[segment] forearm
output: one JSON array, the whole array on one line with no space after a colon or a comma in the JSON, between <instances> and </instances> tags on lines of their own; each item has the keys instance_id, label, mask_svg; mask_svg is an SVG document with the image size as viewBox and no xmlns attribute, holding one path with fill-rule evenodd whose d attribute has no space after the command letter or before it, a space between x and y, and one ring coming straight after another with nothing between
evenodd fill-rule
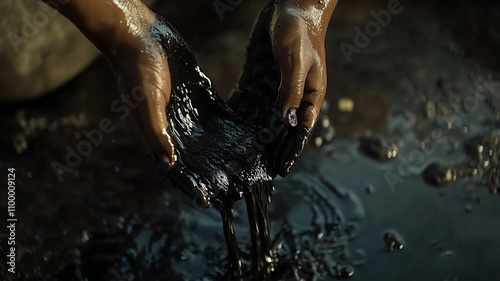
<instances>
[{"instance_id":1,"label":"forearm","mask_svg":"<svg viewBox=\"0 0 500 281\"><path fill-rule=\"evenodd\" d=\"M64 4L59 5L59 12L69 19L74 24L78 27L95 46L108 57L114 55L121 46L128 45L133 45L134 40L129 39L134 36L141 36L145 26L149 26L153 23L155 15L139 0L71 0Z\"/></svg>"},{"instance_id":2,"label":"forearm","mask_svg":"<svg viewBox=\"0 0 500 281\"><path fill-rule=\"evenodd\" d=\"M334 10L337 4L338 0L277 0L275 3L275 9L284 13L296 16L299 16L308 23L310 35L319 37L324 39L328 25Z\"/></svg>"}]
</instances>

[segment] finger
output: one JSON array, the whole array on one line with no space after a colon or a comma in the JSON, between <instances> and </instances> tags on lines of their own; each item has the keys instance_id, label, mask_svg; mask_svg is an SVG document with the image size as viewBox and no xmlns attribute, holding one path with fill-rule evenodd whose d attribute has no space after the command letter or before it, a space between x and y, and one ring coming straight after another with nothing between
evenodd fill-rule
<instances>
[{"instance_id":1,"label":"finger","mask_svg":"<svg viewBox=\"0 0 500 281\"><path fill-rule=\"evenodd\" d=\"M152 52L146 56L139 56L136 62L132 64L126 63L122 64L119 73L121 88L123 89L122 98L128 98L132 97L135 102L128 105L132 107L130 120L132 125L151 155L158 164L158 168L161 173L168 171L175 162L176 158L173 139L171 136L169 124L167 119L166 108L170 98L171 85L169 68L166 57L161 53L156 53Z\"/></svg>"},{"instance_id":2,"label":"finger","mask_svg":"<svg viewBox=\"0 0 500 281\"><path fill-rule=\"evenodd\" d=\"M304 87L304 91L297 114L297 119L298 126L289 130L285 139L284 146L278 154L278 173L283 177L289 174L292 167L301 156L308 142L315 124L318 118L321 105L325 95L326 85L326 70L320 62L311 67L306 79Z\"/></svg>"},{"instance_id":3,"label":"finger","mask_svg":"<svg viewBox=\"0 0 500 281\"><path fill-rule=\"evenodd\" d=\"M170 75L168 69L162 69L162 71L158 70L149 81L145 81L144 86L145 93L148 97L139 106L139 112L146 139L153 156L158 163L160 172L167 172L176 161L174 142L171 133L166 112L166 107L169 101L171 88L170 87Z\"/></svg>"},{"instance_id":4,"label":"finger","mask_svg":"<svg viewBox=\"0 0 500 281\"><path fill-rule=\"evenodd\" d=\"M281 81L279 89L279 99L280 111L283 117L288 121L291 126L297 126L297 109L299 108L303 95L305 80L308 69L307 70L304 64L305 60L299 57L302 55L300 53L288 51L287 53L281 55L281 58L279 62L281 71Z\"/></svg>"},{"instance_id":5,"label":"finger","mask_svg":"<svg viewBox=\"0 0 500 281\"><path fill-rule=\"evenodd\" d=\"M297 113L298 123L299 124L312 128L316 123L318 119L322 103L325 97L327 81L326 76L326 66L322 63L318 62L313 65L308 73L304 87L304 91L300 106Z\"/></svg>"},{"instance_id":6,"label":"finger","mask_svg":"<svg viewBox=\"0 0 500 281\"><path fill-rule=\"evenodd\" d=\"M309 139L312 132L312 128L306 127L302 125L298 125L297 127L291 129L292 132L289 132L281 152L280 153L281 155L277 162L278 164L277 170L279 175L283 177L287 176L293 166L300 157L302 155L303 151L307 144Z\"/></svg>"}]
</instances>

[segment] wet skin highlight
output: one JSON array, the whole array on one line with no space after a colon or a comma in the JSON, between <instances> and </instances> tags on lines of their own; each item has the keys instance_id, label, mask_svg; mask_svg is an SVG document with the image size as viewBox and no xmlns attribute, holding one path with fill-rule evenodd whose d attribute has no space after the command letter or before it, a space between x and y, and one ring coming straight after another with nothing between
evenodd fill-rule
<instances>
[{"instance_id":1,"label":"wet skin highlight","mask_svg":"<svg viewBox=\"0 0 500 281\"><path fill-rule=\"evenodd\" d=\"M159 164L159 168L168 169L175 161L175 146L171 137L168 120L164 109L169 102L171 89L170 72L168 62L162 49L149 30L155 20L156 15L140 1L136 0L128 1L117 0L111 1L94 0L90 1L80 1L76 0L60 6L59 11L74 23L105 56L112 66L123 98L139 92L145 99L136 105L137 109L130 112L129 122L151 155Z\"/></svg>"},{"instance_id":2,"label":"wet skin highlight","mask_svg":"<svg viewBox=\"0 0 500 281\"><path fill-rule=\"evenodd\" d=\"M252 234L253 270L255 280L266 280L276 268L277 260L271 249L267 223L273 185L271 180L278 174L286 176L303 151L315 125L326 88L326 71L324 57L324 38L327 24L337 1L271 1L263 9L256 20L248 50L247 61L237 87L227 105L222 101L186 44L170 24L152 12L139 1L72 1L60 11L73 21L104 54L112 66L123 94L132 91L142 91L146 100L138 104L138 111L131 115L131 123L159 164L160 173L167 176L175 185L192 198L194 204L204 208L214 205L221 214L234 279L239 280L243 277L237 242L232 224L232 209L234 202L245 198ZM279 130L257 150L253 139L266 128L277 110ZM93 13L99 7L98 14Z\"/></svg>"},{"instance_id":3,"label":"wet skin highlight","mask_svg":"<svg viewBox=\"0 0 500 281\"><path fill-rule=\"evenodd\" d=\"M155 18L155 14L140 1L106 0L91 0L87 1L75 0L60 6L59 11L74 23L103 53L112 65L123 95L136 91L144 91L145 101L138 104L138 112L131 115L130 122L162 170L168 170L176 160L175 155L175 145L170 134L168 119L162 109L169 103L170 93L170 76L168 62L156 40L152 38L149 29ZM282 116L294 124L296 119L298 125L314 128L326 90L326 75L324 42L327 26L337 2L333 0L304 0L284 1L269 1L267 7L273 6L268 20L261 23L270 35L271 47L273 51L273 57L280 70L280 85L279 106ZM285 176L301 154L301 150L295 151L281 150L281 158L285 159L279 174ZM288 135L288 140L295 143L308 142L300 133Z\"/></svg>"},{"instance_id":4,"label":"wet skin highlight","mask_svg":"<svg viewBox=\"0 0 500 281\"><path fill-rule=\"evenodd\" d=\"M290 144L287 148L281 149L279 155L282 167L278 173L282 176L286 176L295 162L300 156L307 142L318 119L321 105L326 93L327 79L324 42L328 23L338 1L319 1L315 0L297 1L284 0L275 2L270 20L269 31L274 60L278 63L280 69L279 104L281 113L292 124L296 122L300 127L294 131L289 133L285 142Z\"/></svg>"}]
</instances>

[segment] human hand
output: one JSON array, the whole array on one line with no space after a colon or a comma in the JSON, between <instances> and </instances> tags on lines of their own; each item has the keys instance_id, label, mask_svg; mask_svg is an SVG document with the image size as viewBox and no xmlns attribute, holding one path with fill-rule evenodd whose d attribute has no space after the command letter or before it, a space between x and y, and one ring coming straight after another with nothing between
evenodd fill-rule
<instances>
[{"instance_id":1,"label":"human hand","mask_svg":"<svg viewBox=\"0 0 500 281\"><path fill-rule=\"evenodd\" d=\"M119 63L113 63L113 67L116 75L122 99L131 108L128 120L150 154L158 165L159 172L163 174L171 168L176 160L174 141L171 135L166 112L166 108L169 102L171 89L171 81L170 72L167 59L158 43L154 39L143 36L139 50L134 48L130 49L126 48L122 50L119 55L122 59L118 59Z\"/></svg>"},{"instance_id":2,"label":"human hand","mask_svg":"<svg viewBox=\"0 0 500 281\"><path fill-rule=\"evenodd\" d=\"M113 1L91 0L84 1L71 1L60 7L59 11L76 25L103 54L111 64L118 82L122 101L127 106L113 109L122 114L119 119L127 119L157 162L160 173L170 169L176 160L174 142L171 136L166 111L166 107L169 101L171 88L170 72L166 56L156 38L152 35L153 25L157 30L163 26L154 26L157 15L139 0L117 0Z\"/></svg>"},{"instance_id":3,"label":"human hand","mask_svg":"<svg viewBox=\"0 0 500 281\"><path fill-rule=\"evenodd\" d=\"M319 115L320 108L325 95L327 80L324 42L328 23L337 1L331 0L318 1L314 0L292 1L276 1L270 25L270 37L274 59L280 68L281 76L281 82L279 90L279 103L281 115L289 122L290 127L284 141L284 145L278 153L277 160L278 173L282 176L286 176L296 161L301 155L310 137Z\"/></svg>"},{"instance_id":4,"label":"human hand","mask_svg":"<svg viewBox=\"0 0 500 281\"><path fill-rule=\"evenodd\" d=\"M176 160L174 141L171 135L166 112L166 108L170 100L171 88L171 77L167 58L159 43L151 34L151 27L148 23L145 27L140 36L134 37L118 51L116 60L112 63L122 96L125 100L129 95L137 99L136 112L132 110L129 121L157 164L161 175L171 169Z\"/></svg>"}]
</instances>

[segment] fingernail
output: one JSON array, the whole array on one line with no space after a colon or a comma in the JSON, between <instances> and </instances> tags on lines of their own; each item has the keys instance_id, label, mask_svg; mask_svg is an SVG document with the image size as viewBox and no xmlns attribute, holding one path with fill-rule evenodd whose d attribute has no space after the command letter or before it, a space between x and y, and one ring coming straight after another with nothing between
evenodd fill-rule
<instances>
[{"instance_id":1,"label":"fingernail","mask_svg":"<svg viewBox=\"0 0 500 281\"><path fill-rule=\"evenodd\" d=\"M297 114L296 116L297 107L293 107L289 109L288 110L286 114L286 117L285 117L290 125L293 127L295 127L297 124Z\"/></svg>"},{"instance_id":2,"label":"fingernail","mask_svg":"<svg viewBox=\"0 0 500 281\"><path fill-rule=\"evenodd\" d=\"M176 155L173 155L173 159L162 153L157 153L156 156L156 160L158 163L158 171L161 173L165 173L169 171L174 165L177 159Z\"/></svg>"}]
</instances>

